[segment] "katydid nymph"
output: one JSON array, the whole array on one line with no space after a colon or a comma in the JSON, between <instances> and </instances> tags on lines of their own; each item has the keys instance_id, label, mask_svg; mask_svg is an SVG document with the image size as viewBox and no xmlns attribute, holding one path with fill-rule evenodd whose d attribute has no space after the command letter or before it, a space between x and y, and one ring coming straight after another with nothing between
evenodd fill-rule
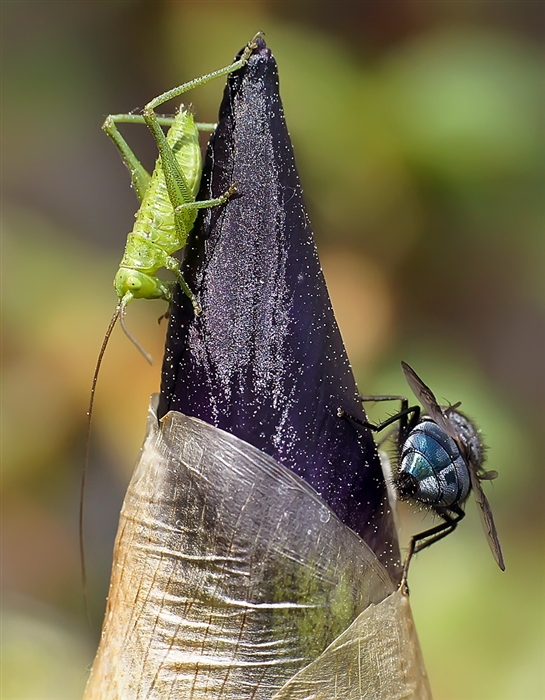
<instances>
[{"instance_id":1,"label":"katydid nymph","mask_svg":"<svg viewBox=\"0 0 545 700\"><path fill-rule=\"evenodd\" d=\"M172 89L151 100L144 108L141 115L121 114L108 116L103 125L104 130L115 144L130 172L133 187L141 203L133 230L128 236L124 254L114 281L114 286L118 295L118 304L105 337L106 343L115 323L119 318L126 334L148 360L148 356L123 325L126 305L135 298L171 300L173 283L163 282L156 275L157 270L164 267L174 273L177 281L191 301L196 314L201 312L198 302L182 276L179 261L172 254L184 248L199 210L224 204L236 191L235 183L218 198L201 201L196 201L201 179L202 159L199 141L199 130L210 130L214 125L196 124L191 112L182 106L174 117L159 117L154 110L166 102L214 79L228 74L243 67L256 47L255 36L247 45L240 58L230 65ZM151 176L138 160L117 128L118 123L142 123L148 126L157 144L159 155L154 171ZM166 135L163 129L163 125L170 126Z\"/></svg>"},{"instance_id":2,"label":"katydid nymph","mask_svg":"<svg viewBox=\"0 0 545 700\"><path fill-rule=\"evenodd\" d=\"M200 315L201 309L195 296L184 279L180 269L180 262L172 255L185 247L199 210L222 205L237 191L235 182L219 198L196 201L201 179L202 157L199 142L199 130L213 130L214 125L197 124L191 112L182 105L173 117L158 116L155 111L160 105L193 89L237 70L245 65L256 47L258 33L246 46L239 58L229 65L167 91L150 101L139 114L116 114L107 117L102 128L115 144L129 170L133 187L141 203L132 232L128 235L124 254L114 280L114 286L118 296L118 303L102 342L93 377L88 413L88 431L85 462L82 475L79 518L81 566L84 591L86 578L83 548L83 496L85 488L91 423L96 385L103 357L115 324L119 320L125 333L150 363L152 359L128 331L124 322L125 311L128 303L134 299L162 299L170 303L175 282L166 282L155 276L160 267L170 270L191 302L195 313ZM124 139L117 126L123 123L137 123L147 125L156 143L159 155L152 173L148 173Z\"/></svg>"}]
</instances>

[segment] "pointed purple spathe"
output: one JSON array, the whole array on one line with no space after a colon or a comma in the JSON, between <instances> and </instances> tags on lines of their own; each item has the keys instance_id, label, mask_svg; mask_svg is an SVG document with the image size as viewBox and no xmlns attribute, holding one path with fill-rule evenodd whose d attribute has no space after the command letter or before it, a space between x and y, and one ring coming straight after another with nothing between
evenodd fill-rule
<instances>
[{"instance_id":1,"label":"pointed purple spathe","mask_svg":"<svg viewBox=\"0 0 545 700\"><path fill-rule=\"evenodd\" d=\"M398 548L384 482L373 439L336 413L340 406L350 415L364 418L355 382L329 300L303 198L279 93L276 62L261 38L247 66L229 76L220 111L219 123L207 152L199 200L219 196L235 183L239 192L224 205L200 212L183 269L186 280L197 296L204 311L196 318L188 298L178 290L172 308L163 367L159 418L171 410L200 418L254 445L305 479L326 501L342 521L362 537L391 572L398 572Z\"/></svg>"}]
</instances>

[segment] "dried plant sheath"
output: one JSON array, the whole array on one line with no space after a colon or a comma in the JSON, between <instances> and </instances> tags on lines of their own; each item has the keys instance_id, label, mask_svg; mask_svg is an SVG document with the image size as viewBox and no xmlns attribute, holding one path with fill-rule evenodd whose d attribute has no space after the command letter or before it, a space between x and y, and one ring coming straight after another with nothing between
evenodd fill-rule
<instances>
[{"instance_id":1,"label":"dried plant sheath","mask_svg":"<svg viewBox=\"0 0 545 700\"><path fill-rule=\"evenodd\" d=\"M428 698L422 690L411 695L411 689L424 682L420 675L418 646L413 634L407 605L400 594L391 595L394 585L372 552L299 477L247 443L197 419L170 412L159 425L153 408L148 423L148 434L121 512L107 613L102 638L85 699L230 700L283 698ZM389 687L405 691L384 695L381 691Z\"/></svg>"},{"instance_id":2,"label":"dried plant sheath","mask_svg":"<svg viewBox=\"0 0 545 700\"><path fill-rule=\"evenodd\" d=\"M343 634L339 636L317 660L306 667L273 696L273 700L431 700L431 693L420 650L408 599L408 597L398 590L377 605L370 605Z\"/></svg>"}]
</instances>

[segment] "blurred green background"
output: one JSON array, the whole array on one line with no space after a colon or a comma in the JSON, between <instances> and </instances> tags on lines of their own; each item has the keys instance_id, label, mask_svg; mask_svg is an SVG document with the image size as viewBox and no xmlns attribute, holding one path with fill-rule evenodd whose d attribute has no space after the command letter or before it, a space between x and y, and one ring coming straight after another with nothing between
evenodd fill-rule
<instances>
[{"instance_id":1,"label":"blurred green background","mask_svg":"<svg viewBox=\"0 0 545 700\"><path fill-rule=\"evenodd\" d=\"M412 605L435 700L526 700L544 698L544 492L542 452L544 379L543 268L543 2L512 1L326 1L182 2L150 1L2 2L3 336L3 698L37 700L79 698L95 651L107 591L112 547L120 504L144 434L148 396L158 388L165 325L155 323L165 306L156 302L131 305L127 323L157 361L150 369L119 331L115 333L105 360L97 394L87 506L87 550L94 633L89 630L82 611L77 544L77 510L91 376L101 339L116 302L112 281L137 204L124 166L100 127L106 114L137 109L161 91L226 64L256 30L263 30L279 64L283 100L309 210L333 302L362 393L408 393L398 362L408 360L443 400L458 401L481 424L489 449L489 465L501 475L488 489L508 567L502 575L490 555L473 502L457 533L417 557L411 570ZM189 95L199 120L214 122L224 84L219 80ZM156 153L146 129L132 126L124 132L149 167ZM403 508L404 537L429 526L430 518Z\"/></svg>"}]
</instances>

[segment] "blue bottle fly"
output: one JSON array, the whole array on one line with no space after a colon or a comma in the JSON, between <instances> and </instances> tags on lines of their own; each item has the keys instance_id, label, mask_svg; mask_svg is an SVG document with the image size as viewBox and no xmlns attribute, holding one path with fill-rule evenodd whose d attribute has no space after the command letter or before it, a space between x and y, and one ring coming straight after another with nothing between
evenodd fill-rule
<instances>
[{"instance_id":1,"label":"blue bottle fly","mask_svg":"<svg viewBox=\"0 0 545 700\"><path fill-rule=\"evenodd\" d=\"M400 499L412 501L435 512L444 521L436 526L412 537L404 569L404 579L412 555L431 545L454 531L465 514L462 507L473 489L484 530L493 555L501 570L505 569L504 560L490 506L480 481L496 479L497 472L483 470L485 454L479 431L472 421L459 410L460 403L446 407L440 407L433 393L408 364L402 361L402 368L409 385L422 406L409 406L407 398L400 396L371 396L361 397L362 401L377 401L400 400L402 410L379 424L358 421L339 409L339 416L346 417L375 432L379 432L397 422L397 447L398 459L393 484Z\"/></svg>"}]
</instances>

